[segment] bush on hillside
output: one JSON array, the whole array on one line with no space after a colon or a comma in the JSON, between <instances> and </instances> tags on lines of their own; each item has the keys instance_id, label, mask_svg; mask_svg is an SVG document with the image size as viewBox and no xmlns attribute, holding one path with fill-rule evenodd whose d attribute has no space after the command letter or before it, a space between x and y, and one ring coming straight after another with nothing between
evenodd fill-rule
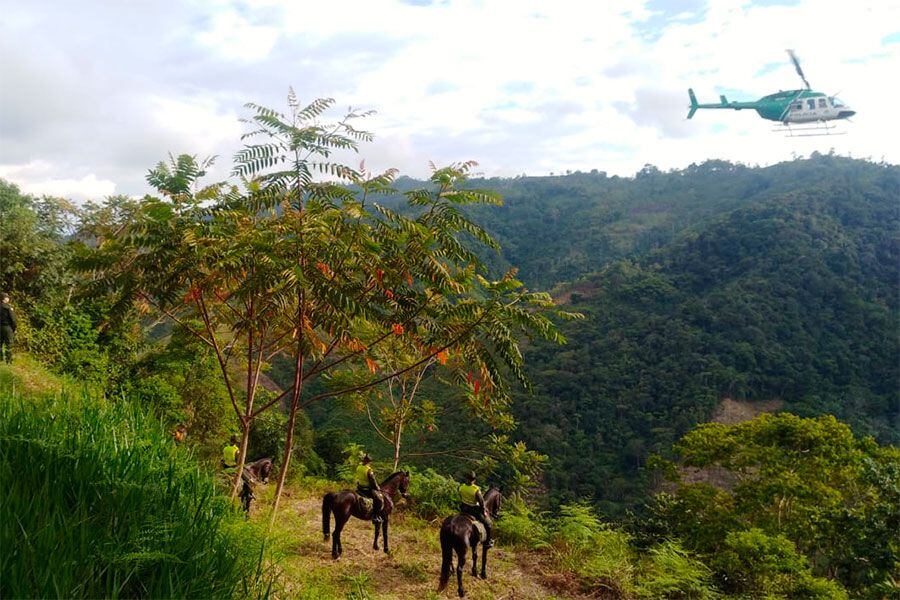
<instances>
[{"instance_id":1,"label":"bush on hillside","mask_svg":"<svg viewBox=\"0 0 900 600\"><path fill-rule=\"evenodd\" d=\"M410 468L410 488L409 493L412 499L411 506L414 513L420 517L428 520L444 518L459 513L459 496L457 490L459 483L430 469L418 470Z\"/></svg>"},{"instance_id":2,"label":"bush on hillside","mask_svg":"<svg viewBox=\"0 0 900 600\"><path fill-rule=\"evenodd\" d=\"M272 410L255 419L250 435L247 460L251 461L266 457L272 458L276 463L281 463L285 444L288 416L279 410ZM290 471L295 474L320 476L326 474L326 465L314 450L314 433L308 417L304 412L298 412L294 427L293 450ZM264 395L260 400L264 401Z\"/></svg>"},{"instance_id":3,"label":"bush on hillside","mask_svg":"<svg viewBox=\"0 0 900 600\"><path fill-rule=\"evenodd\" d=\"M779 595L790 598L833 600L844 600L848 597L846 591L836 582L813 576L808 560L798 552L793 542L781 535L769 535L757 527L749 530L729 533L725 540L725 548L712 559L726 587L736 592L768 595Z\"/></svg>"},{"instance_id":4,"label":"bush on hillside","mask_svg":"<svg viewBox=\"0 0 900 600\"><path fill-rule=\"evenodd\" d=\"M711 569L697 559L692 557L676 542L666 542L649 550L648 556L641 565L635 586L635 593L642 598L697 599L704 599L716 597L711 585L712 573Z\"/></svg>"},{"instance_id":5,"label":"bush on hillside","mask_svg":"<svg viewBox=\"0 0 900 600\"><path fill-rule=\"evenodd\" d=\"M175 447L164 427L128 402L108 403L84 393L82 397L22 397L0 390L0 479L5 483L0 510L0 597L196 597L215 598L268 596L267 577L262 574L264 542L242 519L226 498L217 494L215 481L199 470L187 450Z\"/></svg>"}]
</instances>

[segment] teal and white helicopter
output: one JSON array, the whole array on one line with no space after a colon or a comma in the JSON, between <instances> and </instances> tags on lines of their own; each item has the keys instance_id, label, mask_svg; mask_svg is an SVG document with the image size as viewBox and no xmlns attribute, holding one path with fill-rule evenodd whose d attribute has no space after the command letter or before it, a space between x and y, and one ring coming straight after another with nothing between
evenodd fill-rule
<instances>
[{"instance_id":1,"label":"teal and white helicopter","mask_svg":"<svg viewBox=\"0 0 900 600\"><path fill-rule=\"evenodd\" d=\"M820 135L840 135L832 132L835 128L835 122L848 119L857 113L835 96L813 91L803 72L799 62L793 50L787 50L799 76L803 82L804 88L779 92L765 96L756 101L741 102L729 101L724 95L720 95L720 103L698 104L693 88L688 90L691 103L687 117L690 120L698 109L729 109L736 110L751 109L756 111L761 118L778 122L783 126L774 131L784 132L791 137L800 137Z\"/></svg>"}]
</instances>

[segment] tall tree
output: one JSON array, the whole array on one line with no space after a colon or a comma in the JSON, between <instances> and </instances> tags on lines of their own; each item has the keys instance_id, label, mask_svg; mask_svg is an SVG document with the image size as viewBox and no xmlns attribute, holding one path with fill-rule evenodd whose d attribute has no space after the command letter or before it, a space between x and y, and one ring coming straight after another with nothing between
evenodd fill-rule
<instances>
[{"instance_id":1,"label":"tall tree","mask_svg":"<svg viewBox=\"0 0 900 600\"><path fill-rule=\"evenodd\" d=\"M334 150L353 150L372 135L354 128L350 122L364 115L352 111L335 125L319 123L332 100L319 100L302 107L291 91L288 114L250 104L252 129L243 139L261 139L236 153L234 172L241 185L216 184L194 193L191 188L204 169L195 161L176 159L167 171L158 167L152 175L167 199L145 199L135 222L104 243L89 262L99 282L125 303L140 302L189 327L192 320L201 323L192 329L215 353L244 437L238 467L243 465L252 420L278 402L287 406L286 440L272 513L274 519L292 454L294 428L298 411L313 403L366 390L422 367L446 352L469 365L468 376L458 375L487 409L507 401L507 374L525 382L518 333L564 341L544 312L555 308L548 294L527 292L511 272L497 282L484 279L480 261L468 246L467 238L496 248L496 242L461 213L460 206L499 202L498 196L489 192L459 189L475 163L433 169L430 188L407 192L411 216L369 203L371 196L389 193L396 171L374 174L329 161ZM263 366L276 353L286 354L293 365L293 384L265 405L255 406L255 391ZM309 382L361 364L370 374L362 380L312 393ZM379 364L377 350L400 338L415 356L401 365ZM241 406L231 372L241 351L245 393Z\"/></svg>"}]
</instances>

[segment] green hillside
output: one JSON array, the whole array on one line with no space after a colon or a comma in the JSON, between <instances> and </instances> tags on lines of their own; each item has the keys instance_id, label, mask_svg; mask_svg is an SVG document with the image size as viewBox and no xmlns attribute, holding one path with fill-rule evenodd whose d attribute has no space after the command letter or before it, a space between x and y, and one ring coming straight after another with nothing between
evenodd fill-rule
<instances>
[{"instance_id":1,"label":"green hillside","mask_svg":"<svg viewBox=\"0 0 900 600\"><path fill-rule=\"evenodd\" d=\"M793 161L766 167L751 167L713 159L681 170L663 172L649 165L632 177L606 176L603 172L573 173L564 176L474 180L471 185L496 190L505 198L503 207L481 207L473 211L478 221L496 237L502 248L502 256L496 265L516 265L527 284L545 289L598 270L609 261L645 254L674 241L682 232L701 226L711 218L744 206L823 186L847 186L864 191L869 185L896 186L897 169L843 157L814 154L810 159Z\"/></svg>"},{"instance_id":2,"label":"green hillside","mask_svg":"<svg viewBox=\"0 0 900 600\"><path fill-rule=\"evenodd\" d=\"M756 202L695 226L667 246L631 260L616 261L565 289L565 295L587 320L562 326L570 344L560 350L536 344L527 355L537 394L521 397L517 407L521 435L535 448L552 456L545 483L559 500L589 495L605 500L610 511L639 495L647 477L640 468L650 452L663 452L693 424L708 420L720 398L784 401L788 410L807 415L831 413L885 442L898 442L898 310L900 195L898 169L853 162L839 167L859 170L857 182L826 181L807 190Z\"/></svg>"},{"instance_id":3,"label":"green hillside","mask_svg":"<svg viewBox=\"0 0 900 600\"><path fill-rule=\"evenodd\" d=\"M555 297L587 315L585 320L562 325L569 344L559 347L538 343L529 347L525 361L536 391L518 394L514 409L519 424L515 434L551 458L544 481L553 504L592 496L616 514L645 496L650 476L642 467L649 453L664 452L688 429L709 419L721 399L776 401L803 415L834 414L852 424L858 432L895 444L898 438L898 324L900 168L830 155L815 156L759 169L715 160L666 174L648 166L633 178L608 177L597 172L551 177L475 180L470 184L497 190L505 199L502 207L479 207L469 211L501 242L501 254L485 254L486 261L499 271L515 264L527 286L554 289ZM408 441L410 452L424 454L464 447L488 435L491 429L453 408L445 389L425 388L440 407L435 432L422 431ZM357 411L312 408L314 422L384 452L388 450ZM441 456L423 456L416 461L444 469L459 468L457 461ZM397 187L411 190L422 183L402 178Z\"/></svg>"}]
</instances>

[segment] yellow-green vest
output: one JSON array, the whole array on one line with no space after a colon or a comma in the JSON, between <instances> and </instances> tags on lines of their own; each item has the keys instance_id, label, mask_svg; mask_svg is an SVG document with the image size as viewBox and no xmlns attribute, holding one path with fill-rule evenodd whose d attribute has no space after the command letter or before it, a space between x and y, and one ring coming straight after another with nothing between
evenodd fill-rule
<instances>
[{"instance_id":1,"label":"yellow-green vest","mask_svg":"<svg viewBox=\"0 0 900 600\"><path fill-rule=\"evenodd\" d=\"M479 485L471 484L460 484L458 490L461 501L465 504L472 506L478 506L477 495L480 491Z\"/></svg>"},{"instance_id":2,"label":"yellow-green vest","mask_svg":"<svg viewBox=\"0 0 900 600\"><path fill-rule=\"evenodd\" d=\"M238 446L232 444L224 447L223 450L223 460L226 466L230 467L234 467L237 463L236 456L239 450Z\"/></svg>"},{"instance_id":3,"label":"yellow-green vest","mask_svg":"<svg viewBox=\"0 0 900 600\"><path fill-rule=\"evenodd\" d=\"M356 482L359 486L364 487L370 487L369 474L372 470L368 464L362 464L357 467L356 472Z\"/></svg>"}]
</instances>

